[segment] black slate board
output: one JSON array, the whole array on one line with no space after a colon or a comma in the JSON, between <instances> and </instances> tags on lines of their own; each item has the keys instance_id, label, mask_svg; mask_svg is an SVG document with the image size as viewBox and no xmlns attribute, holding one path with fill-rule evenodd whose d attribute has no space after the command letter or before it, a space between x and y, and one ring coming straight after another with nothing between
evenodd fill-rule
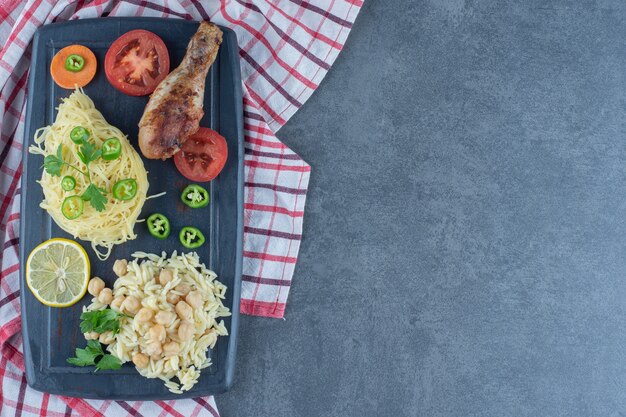
<instances>
[{"instance_id":1,"label":"black slate board","mask_svg":"<svg viewBox=\"0 0 626 417\"><path fill-rule=\"evenodd\" d=\"M209 353L214 365L203 370L200 379L193 389L181 395L171 394L158 379L145 379L139 375L131 364L126 364L121 370L93 373L93 369L75 367L65 363L77 347L84 347L85 341L79 329L79 318L82 307L91 301L88 295L70 308L50 308L39 303L24 283L24 263L31 250L40 243L52 237L73 238L61 230L39 206L43 196L42 188L35 182L41 177L42 156L27 154L36 128L52 124L60 98L69 96L71 91L60 88L52 80L48 70L52 58L58 50L70 44L77 43L90 47L99 61L95 79L84 89L109 123L121 129L137 149L138 122L149 98L126 96L112 87L106 79L103 68L105 54L111 43L122 34L132 29L144 29L154 32L163 39L169 50L172 70L180 63L189 39L197 30L198 22L149 18L105 18L74 21L44 26L37 31L34 40L30 73L21 192L21 286L22 326L27 382L33 388L51 393L77 397L105 399L145 400L195 397L223 392L230 387L233 378L238 324L243 234L243 118L240 70L236 34L223 27L224 38L216 61L208 74L204 105L205 115L200 124L215 129L227 139L229 150L228 161L222 173L210 183L211 202L208 208L192 210L181 203L179 197L183 187L190 182L178 173L172 160L160 161L144 160L150 183L149 195L167 191L166 196L146 201L140 219L154 212L166 213L172 223L172 233L166 241L158 241L149 235L144 224L138 223L135 227L137 239L115 247L110 258L104 262L98 261L88 242L79 241L88 252L92 266L92 274L102 277L110 287L114 279L111 269L115 259L130 258L130 254L138 250L156 253L186 250L177 239L179 229L187 224L197 226L204 232L208 242L198 250L201 259L228 288L225 304L234 314L224 321L231 335L219 338L216 347Z\"/></svg>"}]
</instances>

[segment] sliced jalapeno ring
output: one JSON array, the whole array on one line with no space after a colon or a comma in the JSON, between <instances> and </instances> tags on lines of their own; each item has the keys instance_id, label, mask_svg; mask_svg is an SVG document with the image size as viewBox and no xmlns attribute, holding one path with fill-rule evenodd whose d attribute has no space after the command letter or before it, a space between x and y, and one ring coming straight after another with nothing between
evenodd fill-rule
<instances>
[{"instance_id":1,"label":"sliced jalapeno ring","mask_svg":"<svg viewBox=\"0 0 626 417\"><path fill-rule=\"evenodd\" d=\"M119 139L115 138L110 138L103 142L102 149L102 154L101 156L103 160L109 161L117 159L121 153L121 143Z\"/></svg>"},{"instance_id":2,"label":"sliced jalapeno ring","mask_svg":"<svg viewBox=\"0 0 626 417\"><path fill-rule=\"evenodd\" d=\"M64 176L61 182L61 186L64 191L69 191L73 190L76 186L76 181L74 177L70 175L66 176Z\"/></svg>"},{"instance_id":3,"label":"sliced jalapeno ring","mask_svg":"<svg viewBox=\"0 0 626 417\"><path fill-rule=\"evenodd\" d=\"M148 230L150 234L156 238L160 239L164 239L168 237L170 233L170 225L169 221L167 217L160 213L154 213L148 217L147 222Z\"/></svg>"},{"instance_id":4,"label":"sliced jalapeno ring","mask_svg":"<svg viewBox=\"0 0 626 417\"><path fill-rule=\"evenodd\" d=\"M205 238L203 234L198 228L190 226L186 226L181 229L179 236L179 240L183 246L189 249L194 249L199 247L203 245L205 241Z\"/></svg>"},{"instance_id":5,"label":"sliced jalapeno ring","mask_svg":"<svg viewBox=\"0 0 626 417\"><path fill-rule=\"evenodd\" d=\"M77 218L83 214L84 208L84 202L80 196L76 195L65 198L61 207L62 214L69 220L73 220Z\"/></svg>"},{"instance_id":6,"label":"sliced jalapeno ring","mask_svg":"<svg viewBox=\"0 0 626 417\"><path fill-rule=\"evenodd\" d=\"M84 58L80 55L76 54L71 54L66 58L65 65L65 69L73 72L77 72L81 71L84 67L85 62Z\"/></svg>"},{"instance_id":7,"label":"sliced jalapeno ring","mask_svg":"<svg viewBox=\"0 0 626 417\"><path fill-rule=\"evenodd\" d=\"M189 184L183 191L181 195L181 199L183 203L192 208L200 208L204 207L208 205L210 200L208 191L203 187L197 184Z\"/></svg>"},{"instance_id":8,"label":"sliced jalapeno ring","mask_svg":"<svg viewBox=\"0 0 626 417\"><path fill-rule=\"evenodd\" d=\"M76 126L71 130L70 135L70 139L76 144L80 145L87 141L88 140L90 136L90 132L85 128L81 126Z\"/></svg>"},{"instance_id":9,"label":"sliced jalapeno ring","mask_svg":"<svg viewBox=\"0 0 626 417\"><path fill-rule=\"evenodd\" d=\"M116 199L125 201L131 199L136 196L137 190L137 183L135 179L131 178L127 178L117 182L113 185L112 190L113 195Z\"/></svg>"}]
</instances>

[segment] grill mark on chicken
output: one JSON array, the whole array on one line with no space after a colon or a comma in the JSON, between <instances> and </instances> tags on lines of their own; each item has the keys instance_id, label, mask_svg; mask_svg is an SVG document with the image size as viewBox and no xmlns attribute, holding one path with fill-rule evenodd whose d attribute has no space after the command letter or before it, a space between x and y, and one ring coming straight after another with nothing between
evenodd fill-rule
<instances>
[{"instance_id":1,"label":"grill mark on chicken","mask_svg":"<svg viewBox=\"0 0 626 417\"><path fill-rule=\"evenodd\" d=\"M188 138L198 130L200 121L204 114L203 103L206 77L209 69L215 60L222 40L222 32L218 27L210 23L202 22L188 45L186 54L181 64L166 77L157 87L151 96L139 124L139 146L144 156L150 159L166 159L174 155Z\"/></svg>"}]
</instances>

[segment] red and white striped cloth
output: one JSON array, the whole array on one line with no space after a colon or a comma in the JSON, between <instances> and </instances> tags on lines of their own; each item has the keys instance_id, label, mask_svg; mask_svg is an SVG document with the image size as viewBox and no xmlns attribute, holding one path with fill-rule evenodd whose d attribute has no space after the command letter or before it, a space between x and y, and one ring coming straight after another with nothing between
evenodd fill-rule
<instances>
[{"instance_id":1,"label":"red and white striped cloth","mask_svg":"<svg viewBox=\"0 0 626 417\"><path fill-rule=\"evenodd\" d=\"M245 225L243 279L241 302L241 313L279 318L283 315L300 244L304 206L310 171L309 165L276 138L275 133L313 93L341 51L363 0L213 0L197 2L191 0L154 2L143 0L114 1L110 0L0 0L0 113L0 229L1 261L0 284L0 416L124 416L218 416L213 397L174 401L136 402L83 400L39 393L27 387L23 371L23 360L20 330L18 263L19 226L19 188L30 53L29 45L38 26L73 19L107 16L144 16L207 20L229 27L236 31L239 40L244 95L245 155Z\"/></svg>"}]
</instances>

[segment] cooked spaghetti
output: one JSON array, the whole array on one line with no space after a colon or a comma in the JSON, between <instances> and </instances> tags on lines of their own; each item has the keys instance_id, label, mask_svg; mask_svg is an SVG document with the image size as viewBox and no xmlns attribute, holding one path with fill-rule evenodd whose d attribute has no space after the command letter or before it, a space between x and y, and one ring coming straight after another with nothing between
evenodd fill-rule
<instances>
[{"instance_id":1,"label":"cooked spaghetti","mask_svg":"<svg viewBox=\"0 0 626 417\"><path fill-rule=\"evenodd\" d=\"M40 204L51 216L59 227L77 238L91 242L92 247L100 260L107 260L113 246L137 238L133 229L146 199L149 184L143 162L124 134L117 128L109 124L95 107L93 101L80 89L63 99L58 109L58 114L53 124L37 130L34 137L35 145L30 146L29 152L45 156L55 154L59 146L63 144L62 151L63 160L83 171L87 170L86 166L78 156L79 147L70 140L70 131L77 126L85 127L91 134L90 141L100 148L105 140L112 137L119 139L121 146L120 158L110 161L99 159L89 164L91 180L95 185L105 190L107 200L105 209L99 212L89 204L84 204L84 212L77 219L69 220L63 215L61 209L64 199L73 194L81 194L89 185L89 179L66 164L61 167L61 177L51 175L44 170L40 181L44 194L44 199ZM111 188L116 182L128 178L134 178L137 183L137 192L135 197L126 201L113 198ZM60 184L63 175L73 175L76 180L76 188L70 192L63 190Z\"/></svg>"}]
</instances>

